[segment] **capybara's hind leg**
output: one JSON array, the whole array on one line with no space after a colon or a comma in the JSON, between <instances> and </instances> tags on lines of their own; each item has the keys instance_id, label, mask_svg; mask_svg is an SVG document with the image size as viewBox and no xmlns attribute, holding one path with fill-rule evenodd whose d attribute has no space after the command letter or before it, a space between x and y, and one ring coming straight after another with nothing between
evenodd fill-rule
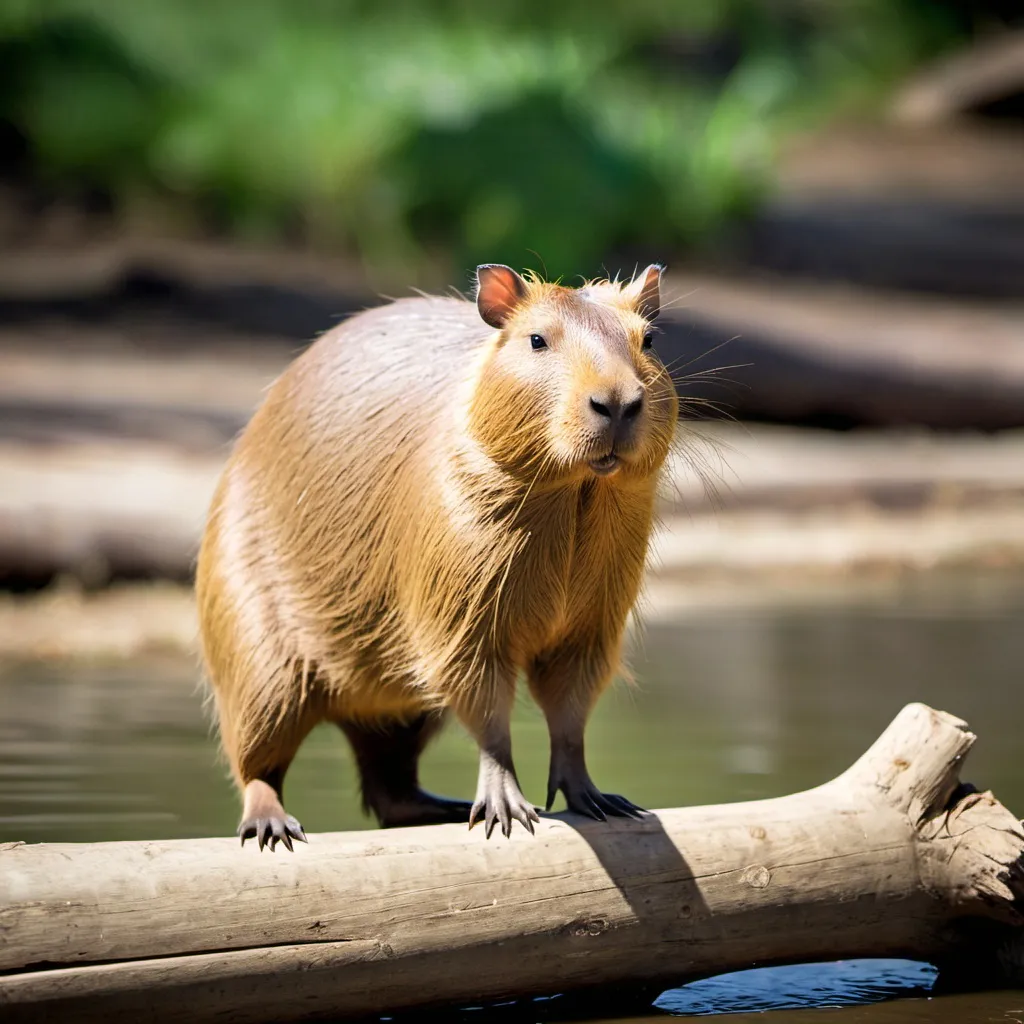
<instances>
[{"instance_id":1,"label":"capybara's hind leg","mask_svg":"<svg viewBox=\"0 0 1024 1024\"><path fill-rule=\"evenodd\" d=\"M364 809L376 816L383 828L468 821L471 806L469 802L449 799L429 793L420 788L418 778L418 760L426 745L443 724L444 716L439 713L424 713L406 722L395 720L367 723L345 720L337 722L351 743L360 774Z\"/></svg>"},{"instance_id":2,"label":"capybara's hind leg","mask_svg":"<svg viewBox=\"0 0 1024 1024\"><path fill-rule=\"evenodd\" d=\"M261 850L268 844L273 852L279 841L291 851L293 838L305 842L306 836L300 823L283 809L282 798L284 777L301 744L321 716L299 693L289 692L286 705L257 700L250 691L239 709L218 700L222 739L232 770L243 796L242 818L237 831L243 845L246 839L255 838ZM282 692L282 687L268 687L266 693Z\"/></svg>"}]
</instances>

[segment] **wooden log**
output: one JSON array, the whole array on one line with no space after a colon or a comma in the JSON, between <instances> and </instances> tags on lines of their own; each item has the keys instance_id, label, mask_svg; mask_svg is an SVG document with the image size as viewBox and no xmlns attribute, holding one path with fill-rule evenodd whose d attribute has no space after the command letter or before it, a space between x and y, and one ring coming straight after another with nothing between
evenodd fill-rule
<instances>
[{"instance_id":1,"label":"wooden log","mask_svg":"<svg viewBox=\"0 0 1024 1024\"><path fill-rule=\"evenodd\" d=\"M962 307L981 306L978 299L998 299L989 307L994 313L1001 303L1019 298L1024 270L1024 146L1021 132L1012 119L969 120L913 126L844 120L823 131L796 136L786 143L777 169L778 187L739 229L728 249L732 261L749 271L761 268L781 275L784 291L794 278L859 287L865 300L901 289L920 293L923 332L944 327L938 309L929 312L929 297L944 305L952 296L971 297ZM940 353L946 346L936 339L934 350Z\"/></svg>"},{"instance_id":2,"label":"wooden log","mask_svg":"<svg viewBox=\"0 0 1024 1024\"><path fill-rule=\"evenodd\" d=\"M112 577L154 577L191 580L202 523L223 465L223 453L193 453L146 442L38 446L0 442L0 586L23 582L41 583L63 574L72 575L90 587L103 585Z\"/></svg>"},{"instance_id":3,"label":"wooden log","mask_svg":"<svg viewBox=\"0 0 1024 1024\"><path fill-rule=\"evenodd\" d=\"M960 197L954 184L937 188L937 198L914 179L911 196L882 189L881 195L855 193L845 180L830 189L831 170L809 171L761 213L740 246L753 266L818 278L817 283L759 277L735 266L738 276L687 273L669 275L658 352L679 371L703 373L725 364L727 388L687 378L682 393L719 401L733 417L776 422L882 426L910 424L941 429L1010 429L1024 427L1024 306L1019 302L1024 271L1024 208L1016 185L1024 173L1024 146L1001 135L991 173L959 190L1008 197L979 205ZM127 437L217 448L236 434L269 382L299 350L354 305L350 296L276 282L270 275L248 281L246 294L264 292L260 303L241 298L229 287L178 277L167 267L166 287L174 302L148 301L136 309L130 288L93 295L84 306L26 299L17 311L0 295L0 375L0 438L57 442L73 437ZM834 154L796 162L861 168L862 156L889 145L871 137L836 144ZM951 147L963 165L976 166L978 147L971 136ZM941 148L904 156L913 167L944 165ZM1005 301L987 305L949 297L958 293L1000 295ZM175 317L189 294L197 310L190 322ZM943 292L941 296L893 295L902 286ZM934 203L973 210L937 219ZM858 280L876 287L821 286L826 279ZM368 294L362 307L380 301Z\"/></svg>"},{"instance_id":4,"label":"wooden log","mask_svg":"<svg viewBox=\"0 0 1024 1024\"><path fill-rule=\"evenodd\" d=\"M660 811L644 820L596 823L565 815L546 817L533 838L521 831L505 842L456 826L311 836L309 845L273 855L230 839L90 844L8 844L0 849L0 1013L5 1021L281 1021L352 1017L410 1008L643 983L663 985L745 966L861 956L909 956L931 960L1019 966L1024 838L1020 823L990 795L960 785L957 770L975 738L960 720L916 703L905 708L871 749L846 773L819 788L774 800Z\"/></svg>"},{"instance_id":5,"label":"wooden log","mask_svg":"<svg viewBox=\"0 0 1024 1024\"><path fill-rule=\"evenodd\" d=\"M1018 30L989 35L931 65L915 76L896 94L890 112L897 123L914 127L945 122L971 113L989 110L998 113L1001 106L1008 107L1024 93L1024 31Z\"/></svg>"},{"instance_id":6,"label":"wooden log","mask_svg":"<svg viewBox=\"0 0 1024 1024\"><path fill-rule=\"evenodd\" d=\"M867 290L679 274L668 279L669 294L678 305L661 317L658 352L677 378L687 417L708 413L707 407L686 405L696 399L717 402L730 417L821 426L923 426L944 430L998 430L1024 426L1024 306L1013 302L992 309L945 299L924 300ZM1024 279L1023 259L1017 281Z\"/></svg>"}]
</instances>

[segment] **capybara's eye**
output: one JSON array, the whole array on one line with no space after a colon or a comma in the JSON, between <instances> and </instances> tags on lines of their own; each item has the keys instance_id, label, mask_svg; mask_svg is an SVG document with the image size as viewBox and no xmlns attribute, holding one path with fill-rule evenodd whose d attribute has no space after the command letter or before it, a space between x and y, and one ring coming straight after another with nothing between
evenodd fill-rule
<instances>
[{"instance_id":1,"label":"capybara's eye","mask_svg":"<svg viewBox=\"0 0 1024 1024\"><path fill-rule=\"evenodd\" d=\"M649 332L644 335L642 346L644 350L652 349L654 338L653 333Z\"/></svg>"},{"instance_id":2,"label":"capybara's eye","mask_svg":"<svg viewBox=\"0 0 1024 1024\"><path fill-rule=\"evenodd\" d=\"M531 334L530 339L532 349L537 350L543 349L547 347L547 344L544 338L538 334Z\"/></svg>"}]
</instances>

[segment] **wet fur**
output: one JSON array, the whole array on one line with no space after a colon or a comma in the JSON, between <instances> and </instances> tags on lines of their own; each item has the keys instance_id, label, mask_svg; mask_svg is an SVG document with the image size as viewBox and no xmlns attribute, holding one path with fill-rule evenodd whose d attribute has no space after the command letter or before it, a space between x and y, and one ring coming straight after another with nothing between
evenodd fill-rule
<instances>
[{"instance_id":1,"label":"wet fur","mask_svg":"<svg viewBox=\"0 0 1024 1024\"><path fill-rule=\"evenodd\" d=\"M585 715L616 672L625 622L640 588L659 475L671 445L678 408L671 380L655 354L641 350L646 323L639 285L597 281L575 290L529 278L524 299L500 331L486 325L472 302L453 298L411 297L359 314L319 338L275 383L236 446L215 494L198 562L197 587L205 661L216 699L224 748L238 783L281 776L315 723L410 721L425 712L453 709L476 737L487 731L489 718L507 714L518 673L525 672L532 692L548 715ZM630 373L644 385L646 406L629 462L608 479L595 476L584 460L601 455L595 431L580 412L582 397L613 375ZM526 340L531 331L550 337L551 351L533 352Z\"/></svg>"}]
</instances>

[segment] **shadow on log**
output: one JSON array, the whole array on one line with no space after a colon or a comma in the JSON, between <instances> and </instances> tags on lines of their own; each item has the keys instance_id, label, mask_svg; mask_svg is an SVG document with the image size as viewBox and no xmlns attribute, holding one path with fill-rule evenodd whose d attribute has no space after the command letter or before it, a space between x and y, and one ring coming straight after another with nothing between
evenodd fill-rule
<instances>
[{"instance_id":1,"label":"shadow on log","mask_svg":"<svg viewBox=\"0 0 1024 1024\"><path fill-rule=\"evenodd\" d=\"M660 811L641 822L594 823L566 815L547 817L532 838L520 831L509 841L489 841L458 826L311 836L310 845L273 856L228 839L96 844L10 844L0 849L0 1008L5 1021L272 1021L350 1018L414 1008L633 985L662 985L749 966L854 957L908 956L979 972L1020 976L1024 843L1020 822L991 796L961 784L957 770L975 738L960 720L918 704L907 706L866 754L838 779L805 793L759 802Z\"/></svg>"}]
</instances>

